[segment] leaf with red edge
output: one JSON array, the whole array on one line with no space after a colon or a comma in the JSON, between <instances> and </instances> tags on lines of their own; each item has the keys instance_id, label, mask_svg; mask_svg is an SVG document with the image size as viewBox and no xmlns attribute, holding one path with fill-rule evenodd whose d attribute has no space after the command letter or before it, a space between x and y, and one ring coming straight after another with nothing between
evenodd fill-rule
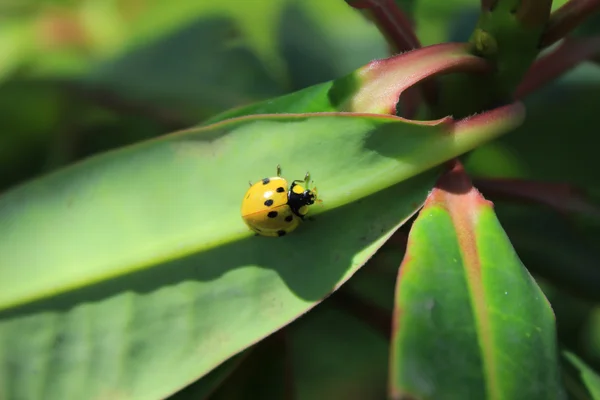
<instances>
[{"instance_id":1,"label":"leaf with red edge","mask_svg":"<svg viewBox=\"0 0 600 400\"><path fill-rule=\"evenodd\" d=\"M484 60L469 53L468 46L462 43L445 43L415 50L384 59L373 61L345 76L335 80L315 85L290 94L228 111L203 122L204 125L236 117L249 115L279 113L347 112L386 114L396 114L396 106L402 93L424 80L440 75L455 72L483 73L489 71L489 64Z\"/></svg>"},{"instance_id":2,"label":"leaf with red edge","mask_svg":"<svg viewBox=\"0 0 600 400\"><path fill-rule=\"evenodd\" d=\"M407 395L420 399L559 399L563 393L559 382L554 315L546 298L517 256L495 215L491 203L485 200L472 186L459 164L443 176L428 198L410 232L406 255L401 266L396 291L390 367L390 392L392 399Z\"/></svg>"}]
</instances>

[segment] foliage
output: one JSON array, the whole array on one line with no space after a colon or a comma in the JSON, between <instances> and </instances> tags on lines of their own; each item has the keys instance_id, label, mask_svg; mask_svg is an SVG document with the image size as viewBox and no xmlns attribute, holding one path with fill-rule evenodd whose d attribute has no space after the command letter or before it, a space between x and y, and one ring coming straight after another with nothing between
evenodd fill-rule
<instances>
[{"instance_id":1,"label":"foliage","mask_svg":"<svg viewBox=\"0 0 600 400\"><path fill-rule=\"evenodd\" d=\"M293 0L142 2L134 0L47 0L0 3L0 382L0 399L335 399L600 399L600 273L596 240L600 227L594 122L600 100L600 0L451 0L440 2L409 0ZM299 229L281 238L255 237L243 223L239 209L248 184L274 174L279 163L286 179L300 179L310 170L320 197Z\"/></svg>"}]
</instances>

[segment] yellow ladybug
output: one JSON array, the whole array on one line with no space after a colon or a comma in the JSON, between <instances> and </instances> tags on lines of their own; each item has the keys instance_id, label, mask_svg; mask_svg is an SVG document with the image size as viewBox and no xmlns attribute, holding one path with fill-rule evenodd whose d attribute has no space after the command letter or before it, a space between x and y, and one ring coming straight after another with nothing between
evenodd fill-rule
<instances>
[{"instance_id":1,"label":"yellow ladybug","mask_svg":"<svg viewBox=\"0 0 600 400\"><path fill-rule=\"evenodd\" d=\"M296 229L307 214L309 206L315 203L317 197L316 189L307 189L311 175L307 172L304 180L294 180L288 189L288 181L281 177L281 167L277 164L277 176L263 179L255 184L250 183L250 189L246 192L241 209L241 215L248 227L259 235L271 237L279 237L291 232Z\"/></svg>"}]
</instances>

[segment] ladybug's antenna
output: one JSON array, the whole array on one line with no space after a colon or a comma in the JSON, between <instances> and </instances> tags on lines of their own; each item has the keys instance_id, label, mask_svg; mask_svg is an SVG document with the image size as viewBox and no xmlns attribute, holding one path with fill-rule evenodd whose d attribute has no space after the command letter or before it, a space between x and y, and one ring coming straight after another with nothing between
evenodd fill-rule
<instances>
[{"instance_id":1,"label":"ladybug's antenna","mask_svg":"<svg viewBox=\"0 0 600 400\"><path fill-rule=\"evenodd\" d=\"M277 168L277 176L280 177L281 175L281 167L278 163Z\"/></svg>"}]
</instances>

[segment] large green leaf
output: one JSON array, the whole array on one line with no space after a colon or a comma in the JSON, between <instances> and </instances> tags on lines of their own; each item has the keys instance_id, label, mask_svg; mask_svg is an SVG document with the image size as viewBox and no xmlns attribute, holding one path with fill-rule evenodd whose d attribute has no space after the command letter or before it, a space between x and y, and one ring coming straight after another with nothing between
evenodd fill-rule
<instances>
[{"instance_id":1,"label":"large green leaf","mask_svg":"<svg viewBox=\"0 0 600 400\"><path fill-rule=\"evenodd\" d=\"M430 168L514 127L523 119L520 106L510 106L463 121L412 123L396 117L359 114L322 114L255 116L229 120L215 125L169 135L89 159L4 193L0 200L0 311L1 395L10 398L78 399L84 397L158 398L171 393L203 375L228 358L301 315L350 277L422 202L437 173ZM287 178L302 177L309 168L319 189L322 205L312 206L317 221L306 223L290 236L277 239L254 237L240 219L240 203L249 181L271 175L279 162Z\"/></svg>"},{"instance_id":2,"label":"large green leaf","mask_svg":"<svg viewBox=\"0 0 600 400\"><path fill-rule=\"evenodd\" d=\"M457 168L445 175L431 194L412 227L404 260L401 267L397 285L390 382L392 395L396 398L408 393L418 399L512 399L521 398L546 400L562 398L558 369L554 315L545 296L519 260L497 219L490 204L475 191L461 169Z\"/></svg>"}]
</instances>

